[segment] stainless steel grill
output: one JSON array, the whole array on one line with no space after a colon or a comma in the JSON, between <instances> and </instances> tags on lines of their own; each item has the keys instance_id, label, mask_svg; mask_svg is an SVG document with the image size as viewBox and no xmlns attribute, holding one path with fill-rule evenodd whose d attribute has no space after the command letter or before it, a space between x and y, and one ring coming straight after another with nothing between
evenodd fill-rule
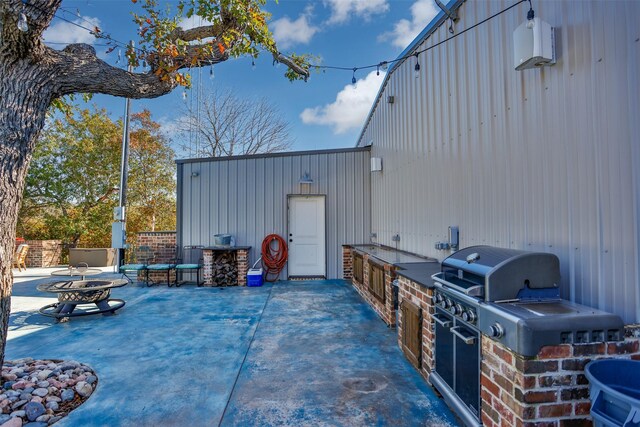
<instances>
[{"instance_id":1,"label":"stainless steel grill","mask_svg":"<svg viewBox=\"0 0 640 427\"><path fill-rule=\"evenodd\" d=\"M480 369L480 336L483 334L501 343L515 352L525 356L535 356L542 346L549 345L623 340L623 320L618 316L561 299L559 290L560 276L559 260L555 255L486 246L475 246L463 249L451 255L442 262L441 272L433 275L436 331L435 344L436 348L435 367L430 380L456 410L467 425L479 425L480 391L479 381ZM473 364L473 372L468 371Z\"/></svg>"}]
</instances>

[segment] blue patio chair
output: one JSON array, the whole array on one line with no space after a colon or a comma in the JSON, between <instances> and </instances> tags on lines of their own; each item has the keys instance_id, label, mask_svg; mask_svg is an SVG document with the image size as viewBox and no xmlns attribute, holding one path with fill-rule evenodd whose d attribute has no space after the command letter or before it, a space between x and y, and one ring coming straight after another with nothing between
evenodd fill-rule
<instances>
[{"instance_id":1,"label":"blue patio chair","mask_svg":"<svg viewBox=\"0 0 640 427\"><path fill-rule=\"evenodd\" d=\"M175 266L176 274L176 280L175 285L177 287L187 282L181 282L178 277L179 273L182 280L185 271L196 271L196 285L201 287L200 278L200 272L203 267L203 246L184 246L181 251L179 251Z\"/></svg>"},{"instance_id":2,"label":"blue patio chair","mask_svg":"<svg viewBox=\"0 0 640 427\"><path fill-rule=\"evenodd\" d=\"M166 276L167 280L166 282L169 288L174 285L170 280L170 276L171 270L175 270L176 264L174 263L158 263L156 264L151 264L147 265L147 279L150 272L158 272L162 271L166 272ZM155 285L161 283L155 283L150 279L148 279L147 284L149 286ZM170 247L172 252L176 249L171 247ZM153 258L155 261L155 253ZM172 260L175 261L175 259Z\"/></svg>"},{"instance_id":3,"label":"blue patio chair","mask_svg":"<svg viewBox=\"0 0 640 427\"><path fill-rule=\"evenodd\" d=\"M148 276L147 265L153 260L154 256L153 252L149 246L139 246L134 252L134 262L130 264L126 264L119 267L119 270L130 283L134 283L134 281L127 273L135 272L136 282L137 284L140 273L144 273L144 283L148 285Z\"/></svg>"}]
</instances>

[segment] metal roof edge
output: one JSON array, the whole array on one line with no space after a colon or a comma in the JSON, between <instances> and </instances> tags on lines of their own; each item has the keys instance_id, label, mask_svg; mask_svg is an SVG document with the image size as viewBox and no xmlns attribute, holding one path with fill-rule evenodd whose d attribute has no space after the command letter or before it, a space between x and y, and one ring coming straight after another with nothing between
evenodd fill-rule
<instances>
[{"instance_id":1,"label":"metal roof edge","mask_svg":"<svg viewBox=\"0 0 640 427\"><path fill-rule=\"evenodd\" d=\"M375 100L368 114L355 146L358 147L368 126L374 112L380 100L382 94L389 80L391 75L406 59L401 60L399 59L409 54L425 41L445 22L447 18L445 12L441 10L422 31L397 57L389 68L381 85ZM445 6L452 11L456 10L467 0L450 0Z\"/></svg>"},{"instance_id":2,"label":"metal roof edge","mask_svg":"<svg viewBox=\"0 0 640 427\"><path fill-rule=\"evenodd\" d=\"M177 164L198 163L237 160L254 159L265 158L284 157L310 155L333 154L355 152L370 151L370 146L364 147L354 147L334 149L317 150L297 151L258 154L250 155L244 155L221 157L198 158L188 159L178 159L174 161Z\"/></svg>"}]
</instances>

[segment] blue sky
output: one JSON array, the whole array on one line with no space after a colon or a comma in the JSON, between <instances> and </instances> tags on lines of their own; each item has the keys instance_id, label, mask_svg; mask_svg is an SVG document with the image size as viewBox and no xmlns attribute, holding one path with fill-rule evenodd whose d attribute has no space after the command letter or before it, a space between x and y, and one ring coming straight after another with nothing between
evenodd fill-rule
<instances>
[{"instance_id":1,"label":"blue sky","mask_svg":"<svg viewBox=\"0 0 640 427\"><path fill-rule=\"evenodd\" d=\"M284 66L273 66L269 55L261 55L252 67L250 58L233 59L214 67L214 77L210 78L209 68L193 72L193 88L187 91L186 101L181 88L163 97L151 100L134 100L131 107L134 112L148 108L176 144L188 137L176 132L176 123L184 113L185 103L196 103L198 90L204 94L213 89L229 89L239 96L252 99L266 97L274 103L291 126L292 150L306 150L348 147L354 146L367 114L377 93L384 74L377 75L375 70L357 71L357 85L351 85L352 71L331 71L313 73L308 82L290 82L283 76ZM277 4L270 0L265 8L272 13L271 27L281 52L311 53L318 57L323 65L341 66L351 68L394 59L429 22L439 12L432 0L326 0L320 1L282 0ZM85 26L97 25L118 41L136 40L135 26L130 13L140 9L129 0L64 0L58 16ZM61 49L66 42L102 43L84 30L55 17L45 36L45 41L54 43L52 47ZM114 118L120 117L124 109L124 100L97 94L90 103L107 109ZM105 56L106 46L95 46L98 54L113 65L118 59L118 50ZM189 157L183 153L178 153L178 157ZM124 61L120 61L119 66L125 67Z\"/></svg>"}]
</instances>

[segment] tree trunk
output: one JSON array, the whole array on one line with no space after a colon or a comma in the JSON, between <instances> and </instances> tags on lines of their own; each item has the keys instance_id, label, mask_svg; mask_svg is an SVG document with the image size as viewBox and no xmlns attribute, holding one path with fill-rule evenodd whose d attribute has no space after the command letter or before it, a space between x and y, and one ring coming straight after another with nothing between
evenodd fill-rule
<instances>
[{"instance_id":1,"label":"tree trunk","mask_svg":"<svg viewBox=\"0 0 640 427\"><path fill-rule=\"evenodd\" d=\"M0 130L0 364L4 363L4 357L10 311L10 300L13 282L12 265L14 250L16 225L28 168L39 133L43 126L47 109L51 101L50 91L46 89L47 75L26 60L8 61L0 56Z\"/></svg>"}]
</instances>

